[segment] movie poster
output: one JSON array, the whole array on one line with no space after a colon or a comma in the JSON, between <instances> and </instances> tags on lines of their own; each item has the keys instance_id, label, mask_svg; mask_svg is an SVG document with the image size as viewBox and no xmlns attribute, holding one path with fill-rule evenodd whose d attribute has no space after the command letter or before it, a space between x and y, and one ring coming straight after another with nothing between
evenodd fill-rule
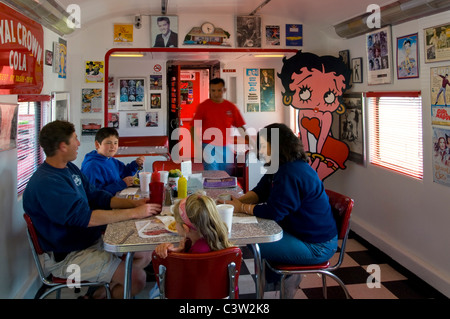
<instances>
[{"instance_id":1,"label":"movie poster","mask_svg":"<svg viewBox=\"0 0 450 319\"><path fill-rule=\"evenodd\" d=\"M448 186L450 186L450 129L439 127L433 127L433 154L432 158L433 168L433 180L434 182Z\"/></svg>"}]
</instances>

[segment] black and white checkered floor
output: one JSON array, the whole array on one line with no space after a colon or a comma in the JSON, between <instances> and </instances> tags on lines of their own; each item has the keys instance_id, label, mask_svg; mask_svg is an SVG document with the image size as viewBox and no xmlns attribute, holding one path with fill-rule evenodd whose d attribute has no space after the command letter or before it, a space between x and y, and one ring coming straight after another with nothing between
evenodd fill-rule
<instances>
[{"instance_id":1,"label":"black and white checkered floor","mask_svg":"<svg viewBox=\"0 0 450 319\"><path fill-rule=\"evenodd\" d=\"M352 299L447 299L447 298L398 264L381 252L354 234L350 233L343 264L340 269L334 272L345 284ZM239 281L240 299L256 298L255 287L253 278L254 268L252 253L247 247L242 247L244 260ZM316 274L309 274L304 276L293 299L322 299L322 279ZM344 292L332 278L327 278L329 299L338 299L345 298ZM367 284L368 278L373 271L365 271L369 265L379 265L380 284L376 286L372 276L368 281L373 285ZM269 291L264 294L264 299L279 299L279 291Z\"/></svg>"}]
</instances>

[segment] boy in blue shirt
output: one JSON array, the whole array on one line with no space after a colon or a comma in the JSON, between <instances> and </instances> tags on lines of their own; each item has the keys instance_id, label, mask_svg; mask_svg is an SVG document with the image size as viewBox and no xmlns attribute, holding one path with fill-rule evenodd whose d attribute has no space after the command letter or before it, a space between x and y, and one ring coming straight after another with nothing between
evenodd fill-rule
<instances>
[{"instance_id":1,"label":"boy in blue shirt","mask_svg":"<svg viewBox=\"0 0 450 319\"><path fill-rule=\"evenodd\" d=\"M95 144L96 150L92 151L86 155L81 166L81 170L86 176L91 184L95 185L97 188L105 190L114 195L118 192L128 187L133 185L135 175L139 168L143 167L145 159L143 156L139 157L134 161L126 165L113 157L117 152L118 148L119 136L116 129L108 127L104 127L99 130L95 137Z\"/></svg>"}]
</instances>

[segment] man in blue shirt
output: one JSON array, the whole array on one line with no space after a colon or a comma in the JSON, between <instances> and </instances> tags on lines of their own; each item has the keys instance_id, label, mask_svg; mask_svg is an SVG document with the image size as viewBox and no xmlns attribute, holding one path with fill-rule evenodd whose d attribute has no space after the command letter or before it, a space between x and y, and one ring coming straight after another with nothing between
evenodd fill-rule
<instances>
[{"instance_id":1,"label":"man in blue shirt","mask_svg":"<svg viewBox=\"0 0 450 319\"><path fill-rule=\"evenodd\" d=\"M137 201L114 197L105 191L95 188L72 162L77 156L77 151L80 144L73 124L65 121L54 121L44 126L39 135L39 142L46 155L46 160L36 171L31 178L24 193L23 200L24 211L29 215L33 222L37 232L39 241L44 251L44 263L45 269L56 277L67 278L71 273L67 271L67 267L72 264L77 264L80 268L81 281L99 281L111 283L111 293L113 298L120 298L123 294L123 288L125 265L119 256L103 250L102 234L107 224L131 219L145 218L161 211L160 205L146 204L145 199ZM151 259L150 252L136 254L133 262L132 281L132 296L138 293L145 287L146 277L144 269L149 263ZM99 288L93 296L101 298L103 290Z\"/></svg>"}]
</instances>

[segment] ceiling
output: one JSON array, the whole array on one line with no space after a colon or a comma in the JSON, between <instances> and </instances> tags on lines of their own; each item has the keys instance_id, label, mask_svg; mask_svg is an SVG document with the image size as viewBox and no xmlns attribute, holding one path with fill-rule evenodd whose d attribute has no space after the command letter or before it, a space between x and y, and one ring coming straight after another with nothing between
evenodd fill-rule
<instances>
[{"instance_id":1,"label":"ceiling","mask_svg":"<svg viewBox=\"0 0 450 319\"><path fill-rule=\"evenodd\" d=\"M126 16L143 15L162 15L162 3L166 3L166 15L196 14L209 15L248 15L254 12L257 16L272 15L284 17L290 20L299 21L304 24L324 31L331 30L334 25L343 21L365 13L368 5L375 3L382 6L396 1L394 0L352 0L213 0L107 0L55 0L65 8L71 4L79 4L81 11L81 25L87 26L104 19ZM261 5L261 9L257 10Z\"/></svg>"}]
</instances>

